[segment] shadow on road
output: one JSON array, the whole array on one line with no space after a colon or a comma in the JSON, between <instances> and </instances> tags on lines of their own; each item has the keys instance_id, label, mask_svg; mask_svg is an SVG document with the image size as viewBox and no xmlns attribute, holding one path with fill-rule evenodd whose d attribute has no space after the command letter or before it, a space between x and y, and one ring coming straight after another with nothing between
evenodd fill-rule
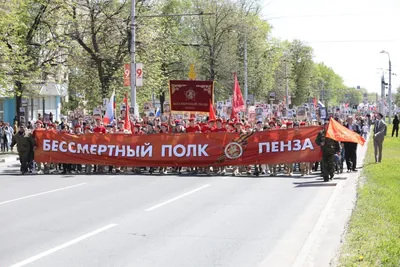
<instances>
[{"instance_id":1,"label":"shadow on road","mask_svg":"<svg viewBox=\"0 0 400 267\"><path fill-rule=\"evenodd\" d=\"M335 186L338 184L336 183L329 182L317 181L312 181L308 182L294 182L295 188L308 187L330 187Z\"/></svg>"}]
</instances>

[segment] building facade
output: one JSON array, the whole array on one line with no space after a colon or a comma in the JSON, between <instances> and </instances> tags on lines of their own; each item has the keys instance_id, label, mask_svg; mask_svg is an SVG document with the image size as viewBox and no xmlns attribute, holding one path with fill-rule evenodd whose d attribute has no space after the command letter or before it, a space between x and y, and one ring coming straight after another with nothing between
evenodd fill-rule
<instances>
[{"instance_id":1,"label":"building facade","mask_svg":"<svg viewBox=\"0 0 400 267\"><path fill-rule=\"evenodd\" d=\"M66 96L67 92L67 84L58 84L54 82L47 82L49 83L42 84L38 95L34 97L28 98L23 96L22 102L22 106L19 111L23 114L22 118L16 118L21 122L27 123L27 121L35 121L39 118L39 113L42 118L44 114L49 114L51 113L53 117L53 121L60 120L61 112L61 99ZM9 122L7 123L13 124L17 114L16 111L16 97L0 97L0 121Z\"/></svg>"}]
</instances>

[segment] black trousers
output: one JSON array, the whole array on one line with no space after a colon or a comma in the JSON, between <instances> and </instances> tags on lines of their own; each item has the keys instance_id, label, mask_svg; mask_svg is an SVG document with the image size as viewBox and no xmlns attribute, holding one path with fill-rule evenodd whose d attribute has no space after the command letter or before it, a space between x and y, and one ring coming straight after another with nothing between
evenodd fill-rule
<instances>
[{"instance_id":1,"label":"black trousers","mask_svg":"<svg viewBox=\"0 0 400 267\"><path fill-rule=\"evenodd\" d=\"M399 129L397 126L397 128L393 127L392 134L392 138L394 135L394 133L396 133L396 137L398 137L398 133Z\"/></svg>"},{"instance_id":2,"label":"black trousers","mask_svg":"<svg viewBox=\"0 0 400 267\"><path fill-rule=\"evenodd\" d=\"M348 171L349 170L354 170L356 169L357 161L357 143L346 143L344 144L345 148L345 158Z\"/></svg>"},{"instance_id":3,"label":"black trousers","mask_svg":"<svg viewBox=\"0 0 400 267\"><path fill-rule=\"evenodd\" d=\"M28 152L24 153L19 153L19 158L21 165L20 170L23 174L24 173L28 172L28 167L30 160L30 153Z\"/></svg>"}]
</instances>

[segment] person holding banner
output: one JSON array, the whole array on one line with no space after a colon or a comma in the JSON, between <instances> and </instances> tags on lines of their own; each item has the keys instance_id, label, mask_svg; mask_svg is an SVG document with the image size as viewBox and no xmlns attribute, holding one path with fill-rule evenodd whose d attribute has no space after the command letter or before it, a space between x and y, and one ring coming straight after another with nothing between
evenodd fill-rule
<instances>
[{"instance_id":1,"label":"person holding banner","mask_svg":"<svg viewBox=\"0 0 400 267\"><path fill-rule=\"evenodd\" d=\"M14 147L16 144L21 165L20 170L22 175L28 172L29 162L33 159L32 157L35 146L36 148L36 143L34 138L33 137L31 132L26 130L25 126L22 123L19 127L19 131L12 137L11 150L12 152Z\"/></svg>"},{"instance_id":2,"label":"person holding banner","mask_svg":"<svg viewBox=\"0 0 400 267\"><path fill-rule=\"evenodd\" d=\"M319 132L317 137L315 141L317 145L321 147L322 153L321 168L324 181L327 182L331 179L333 179L335 170L335 161L334 156L336 153L340 153L340 149L339 144L338 142L330 138L326 137L326 132L328 128L328 121L325 121L324 128L324 129Z\"/></svg>"},{"instance_id":3,"label":"person holding banner","mask_svg":"<svg viewBox=\"0 0 400 267\"><path fill-rule=\"evenodd\" d=\"M348 172L353 171L358 171L356 170L357 160L357 143L351 142L344 142L345 152L345 157L346 161L347 169ZM356 133L361 135L361 130L359 125L353 122L353 118L352 116L348 116L346 125L344 126L347 128L351 131L356 132Z\"/></svg>"}]
</instances>

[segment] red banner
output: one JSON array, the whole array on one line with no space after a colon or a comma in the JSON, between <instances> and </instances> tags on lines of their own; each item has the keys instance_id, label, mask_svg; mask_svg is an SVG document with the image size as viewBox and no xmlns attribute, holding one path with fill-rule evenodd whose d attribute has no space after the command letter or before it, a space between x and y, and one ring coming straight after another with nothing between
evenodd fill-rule
<instances>
[{"instance_id":1,"label":"red banner","mask_svg":"<svg viewBox=\"0 0 400 267\"><path fill-rule=\"evenodd\" d=\"M264 164L276 164L306 162L315 162L321 159L320 149L315 143L316 137L321 128L314 126L297 129L276 130L238 135L233 133L193 133L171 134L142 135L118 134L91 134L75 135L58 132L54 130L40 130L35 132L37 147L35 151L35 161L40 162L129 166L146 166L150 167L165 166L188 166L192 167Z\"/></svg>"},{"instance_id":2,"label":"red banner","mask_svg":"<svg viewBox=\"0 0 400 267\"><path fill-rule=\"evenodd\" d=\"M198 112L209 113L209 102L213 103L214 86L213 81L202 81L180 80L170 80L170 93L171 111L176 112Z\"/></svg>"},{"instance_id":3,"label":"red banner","mask_svg":"<svg viewBox=\"0 0 400 267\"><path fill-rule=\"evenodd\" d=\"M131 76L131 65L129 64L124 64L124 86L130 86L131 84L130 80Z\"/></svg>"}]
</instances>

